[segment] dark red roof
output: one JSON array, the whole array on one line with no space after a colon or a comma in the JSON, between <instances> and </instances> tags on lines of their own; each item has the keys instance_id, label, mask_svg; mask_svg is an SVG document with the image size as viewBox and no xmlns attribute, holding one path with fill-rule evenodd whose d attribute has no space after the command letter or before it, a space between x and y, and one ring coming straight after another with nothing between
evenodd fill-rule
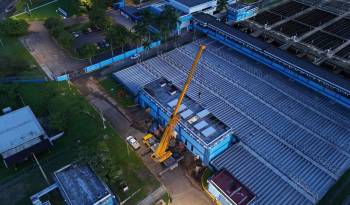
<instances>
[{"instance_id":1,"label":"dark red roof","mask_svg":"<svg viewBox=\"0 0 350 205\"><path fill-rule=\"evenodd\" d=\"M225 170L223 170L213 177L211 180L221 192L225 193L226 197L227 197L236 204L239 205L246 205L248 204L254 199L255 195L246 187L235 178L228 172Z\"/></svg>"}]
</instances>

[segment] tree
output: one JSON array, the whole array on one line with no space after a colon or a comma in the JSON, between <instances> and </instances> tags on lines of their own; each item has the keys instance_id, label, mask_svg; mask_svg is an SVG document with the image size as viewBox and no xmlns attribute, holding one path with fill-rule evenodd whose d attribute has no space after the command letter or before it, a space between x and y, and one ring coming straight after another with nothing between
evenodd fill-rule
<instances>
[{"instance_id":1,"label":"tree","mask_svg":"<svg viewBox=\"0 0 350 205\"><path fill-rule=\"evenodd\" d=\"M0 33L4 35L11 36L22 36L26 34L27 34L29 25L25 20L21 19L10 19L10 18L0 22Z\"/></svg>"},{"instance_id":2,"label":"tree","mask_svg":"<svg viewBox=\"0 0 350 205\"><path fill-rule=\"evenodd\" d=\"M123 52L124 50L125 44L126 46L128 42L128 38L130 35L130 33L125 27L118 24L117 25L113 25L107 32L106 37L107 41L111 44L112 47L117 47L122 49Z\"/></svg>"},{"instance_id":3,"label":"tree","mask_svg":"<svg viewBox=\"0 0 350 205\"><path fill-rule=\"evenodd\" d=\"M92 6L93 5L93 1L91 0L79 0L80 5L88 9L90 9Z\"/></svg>"},{"instance_id":4,"label":"tree","mask_svg":"<svg viewBox=\"0 0 350 205\"><path fill-rule=\"evenodd\" d=\"M63 30L59 33L59 37L58 35L57 40L60 44L62 46L65 48L70 49L74 42L74 39L72 35L66 31L64 30Z\"/></svg>"},{"instance_id":5,"label":"tree","mask_svg":"<svg viewBox=\"0 0 350 205\"><path fill-rule=\"evenodd\" d=\"M142 22L136 22L138 23L134 25L133 29L140 40L140 44L141 44L145 41L149 41L147 40L150 39L150 31L148 29L146 24Z\"/></svg>"},{"instance_id":6,"label":"tree","mask_svg":"<svg viewBox=\"0 0 350 205\"><path fill-rule=\"evenodd\" d=\"M157 18L155 16L150 10L146 9L142 11L140 15L142 18L143 23L147 26L151 25Z\"/></svg>"},{"instance_id":7,"label":"tree","mask_svg":"<svg viewBox=\"0 0 350 205\"><path fill-rule=\"evenodd\" d=\"M46 28L50 30L54 28L62 28L64 27L64 23L63 23L62 19L61 19L57 17L49 17L49 18L45 20L44 24Z\"/></svg>"},{"instance_id":8,"label":"tree","mask_svg":"<svg viewBox=\"0 0 350 205\"><path fill-rule=\"evenodd\" d=\"M83 46L82 46L79 51L81 56L85 58L89 58L90 64L92 64L92 56L93 58L96 54L97 52L97 49L95 45L93 44L87 44Z\"/></svg>"},{"instance_id":9,"label":"tree","mask_svg":"<svg viewBox=\"0 0 350 205\"><path fill-rule=\"evenodd\" d=\"M159 18L159 22L160 34L163 40L163 41L167 41L168 38L171 33L177 26L177 22L178 16L175 10L169 6L166 6L164 10L161 13Z\"/></svg>"},{"instance_id":10,"label":"tree","mask_svg":"<svg viewBox=\"0 0 350 205\"><path fill-rule=\"evenodd\" d=\"M108 146L106 142L104 141L100 141L96 146L89 149L83 149L79 151L80 158L80 162L83 163L89 164L89 165L99 176L101 178L108 183L111 184L115 183L122 173L122 171L116 164L113 159L112 155Z\"/></svg>"},{"instance_id":11,"label":"tree","mask_svg":"<svg viewBox=\"0 0 350 205\"><path fill-rule=\"evenodd\" d=\"M130 33L129 42L131 44L136 45L136 47L139 47L142 43L142 38L138 33L134 32L135 33Z\"/></svg>"},{"instance_id":12,"label":"tree","mask_svg":"<svg viewBox=\"0 0 350 205\"><path fill-rule=\"evenodd\" d=\"M227 7L227 0L218 0L217 7L216 11L219 12L220 12L226 9Z\"/></svg>"},{"instance_id":13,"label":"tree","mask_svg":"<svg viewBox=\"0 0 350 205\"><path fill-rule=\"evenodd\" d=\"M98 7L92 7L92 8L88 13L89 19L91 24L97 26L105 31L106 31L111 27L112 23L112 22L108 16L106 15L105 10L106 9L101 8L97 6Z\"/></svg>"}]
</instances>

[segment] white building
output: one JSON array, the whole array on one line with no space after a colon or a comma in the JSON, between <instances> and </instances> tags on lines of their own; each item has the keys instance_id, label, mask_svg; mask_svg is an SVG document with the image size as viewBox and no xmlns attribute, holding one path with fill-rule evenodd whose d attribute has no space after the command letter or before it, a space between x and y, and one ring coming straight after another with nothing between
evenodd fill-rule
<instances>
[{"instance_id":1,"label":"white building","mask_svg":"<svg viewBox=\"0 0 350 205\"><path fill-rule=\"evenodd\" d=\"M217 0L168 0L171 5L185 13L190 14L201 11L207 13L211 14L216 10Z\"/></svg>"},{"instance_id":2,"label":"white building","mask_svg":"<svg viewBox=\"0 0 350 205\"><path fill-rule=\"evenodd\" d=\"M9 166L20 162L31 156L31 153L39 152L45 150L53 145L52 144L42 127L30 108L27 106L11 112L8 112L0 117L0 154L6 166Z\"/></svg>"}]
</instances>

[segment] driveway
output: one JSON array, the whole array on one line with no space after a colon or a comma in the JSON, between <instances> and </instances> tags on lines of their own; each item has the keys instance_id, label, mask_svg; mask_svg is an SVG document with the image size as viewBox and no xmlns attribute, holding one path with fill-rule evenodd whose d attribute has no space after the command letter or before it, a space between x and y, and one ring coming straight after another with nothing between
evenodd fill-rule
<instances>
[{"instance_id":1,"label":"driveway","mask_svg":"<svg viewBox=\"0 0 350 205\"><path fill-rule=\"evenodd\" d=\"M185 170L179 167L162 175L161 177L158 177L158 173L163 169L160 164L153 161L149 155L141 156L141 153L145 148L142 142L141 144L142 148L137 151L137 152L144 163L166 188L172 199L172 205L209 205L213 203L200 188L198 184L194 184L189 178ZM74 83L82 94L86 97L96 110L100 111L116 130L119 135L124 138L130 135L135 136L140 143L145 134L132 127L132 120L122 109L117 107L117 103L101 88L97 80L92 77L88 78L84 78L74 81Z\"/></svg>"},{"instance_id":2,"label":"driveway","mask_svg":"<svg viewBox=\"0 0 350 205\"><path fill-rule=\"evenodd\" d=\"M47 29L44 27L43 22L36 21L31 23L29 28L30 34L25 37L21 39L23 43L27 49L35 59L50 79L53 79L57 76L67 73L73 72L82 71L83 67L88 66L88 61L83 60L75 59L64 52L64 50L59 47L50 36Z\"/></svg>"}]
</instances>

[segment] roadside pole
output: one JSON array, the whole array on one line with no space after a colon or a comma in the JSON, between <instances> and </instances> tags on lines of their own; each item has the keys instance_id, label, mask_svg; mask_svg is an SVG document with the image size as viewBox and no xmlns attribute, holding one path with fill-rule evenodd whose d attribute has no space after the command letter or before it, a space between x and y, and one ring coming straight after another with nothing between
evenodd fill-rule
<instances>
[{"instance_id":1,"label":"roadside pole","mask_svg":"<svg viewBox=\"0 0 350 205\"><path fill-rule=\"evenodd\" d=\"M43 176L47 184L50 185L49 181L44 171L36 157L34 153L32 153L33 157L37 164L41 172L41 173Z\"/></svg>"}]
</instances>

